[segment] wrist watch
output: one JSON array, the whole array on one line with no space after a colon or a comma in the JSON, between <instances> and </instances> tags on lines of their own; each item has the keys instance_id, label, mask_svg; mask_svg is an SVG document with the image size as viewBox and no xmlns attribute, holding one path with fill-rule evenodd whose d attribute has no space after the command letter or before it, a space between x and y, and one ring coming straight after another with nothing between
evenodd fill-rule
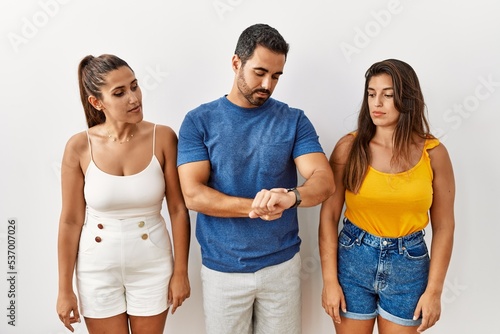
<instances>
[{"instance_id":1,"label":"wrist watch","mask_svg":"<svg viewBox=\"0 0 500 334\"><path fill-rule=\"evenodd\" d=\"M298 190L294 187L293 188L289 188L288 187L287 192L294 192L296 199L295 203L289 209L298 207L301 203L302 202L300 194Z\"/></svg>"}]
</instances>

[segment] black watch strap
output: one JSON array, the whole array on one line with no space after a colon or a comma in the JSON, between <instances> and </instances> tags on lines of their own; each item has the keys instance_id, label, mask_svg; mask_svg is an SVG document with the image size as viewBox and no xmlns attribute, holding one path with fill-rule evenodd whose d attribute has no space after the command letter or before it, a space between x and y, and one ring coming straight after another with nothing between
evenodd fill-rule
<instances>
[{"instance_id":1,"label":"black watch strap","mask_svg":"<svg viewBox=\"0 0 500 334\"><path fill-rule=\"evenodd\" d=\"M301 203L302 202L300 194L298 190L294 187L295 188L289 188L288 187L287 192L294 192L296 199L295 204L289 208L294 208L298 207Z\"/></svg>"}]
</instances>

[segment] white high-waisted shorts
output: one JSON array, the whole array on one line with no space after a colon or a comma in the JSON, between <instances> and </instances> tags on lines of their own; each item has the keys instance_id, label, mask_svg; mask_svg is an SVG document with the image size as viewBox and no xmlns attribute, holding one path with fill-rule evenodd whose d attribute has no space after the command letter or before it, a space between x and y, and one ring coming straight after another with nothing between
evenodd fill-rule
<instances>
[{"instance_id":1,"label":"white high-waisted shorts","mask_svg":"<svg viewBox=\"0 0 500 334\"><path fill-rule=\"evenodd\" d=\"M168 308L167 297L169 281L173 271L173 262L171 240L162 215L153 216L124 219L99 218L88 216L81 233L76 269L77 285L80 307L80 312L83 316L91 318L106 318L126 312L130 315L139 316L150 316L159 314Z\"/></svg>"}]
</instances>

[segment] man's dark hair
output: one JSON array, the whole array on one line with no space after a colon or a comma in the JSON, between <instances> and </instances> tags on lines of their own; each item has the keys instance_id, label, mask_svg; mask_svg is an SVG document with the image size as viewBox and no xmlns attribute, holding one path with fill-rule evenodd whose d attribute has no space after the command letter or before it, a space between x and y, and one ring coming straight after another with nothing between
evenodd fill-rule
<instances>
[{"instance_id":1,"label":"man's dark hair","mask_svg":"<svg viewBox=\"0 0 500 334\"><path fill-rule=\"evenodd\" d=\"M289 50L289 45L276 29L266 24L256 24L247 28L241 33L236 46L235 53L240 58L243 67L247 60L252 57L252 56L258 44L278 54L285 54L285 59Z\"/></svg>"}]
</instances>

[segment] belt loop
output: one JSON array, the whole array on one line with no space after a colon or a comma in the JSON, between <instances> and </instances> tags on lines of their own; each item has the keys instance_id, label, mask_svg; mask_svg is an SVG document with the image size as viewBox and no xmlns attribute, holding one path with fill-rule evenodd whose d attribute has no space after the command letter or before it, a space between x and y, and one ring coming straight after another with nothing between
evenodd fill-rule
<instances>
[{"instance_id":1,"label":"belt loop","mask_svg":"<svg viewBox=\"0 0 500 334\"><path fill-rule=\"evenodd\" d=\"M422 233L423 238L426 234L425 229L422 229L421 231Z\"/></svg>"},{"instance_id":2,"label":"belt loop","mask_svg":"<svg viewBox=\"0 0 500 334\"><path fill-rule=\"evenodd\" d=\"M362 242L363 238L364 237L366 232L363 230L361 230L361 232L358 236L356 240L356 244L359 246Z\"/></svg>"},{"instance_id":3,"label":"belt loop","mask_svg":"<svg viewBox=\"0 0 500 334\"><path fill-rule=\"evenodd\" d=\"M403 239L404 238L400 237L398 239L398 246L399 254L403 254Z\"/></svg>"}]
</instances>

